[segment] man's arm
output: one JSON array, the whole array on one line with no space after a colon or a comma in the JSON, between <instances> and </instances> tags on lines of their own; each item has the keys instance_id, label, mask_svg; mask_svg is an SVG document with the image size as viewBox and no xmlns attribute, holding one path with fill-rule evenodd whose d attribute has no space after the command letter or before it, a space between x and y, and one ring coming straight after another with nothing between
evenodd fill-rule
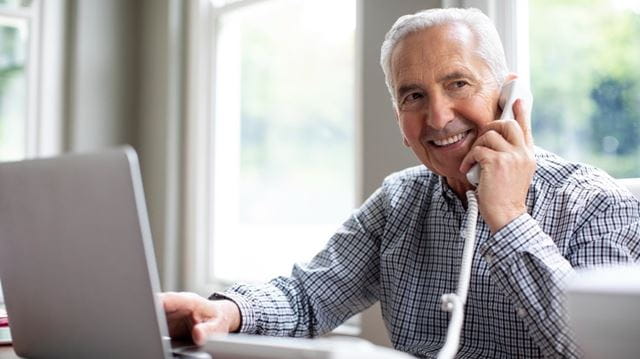
<instances>
[{"instance_id":1,"label":"man's arm","mask_svg":"<svg viewBox=\"0 0 640 359\"><path fill-rule=\"evenodd\" d=\"M576 227L570 238L555 241L542 230L538 222L527 214L523 214L496 233L479 250L487 262L493 279L511 301L517 314L524 322L532 339L537 343L546 357L579 357L580 353L567 326L562 289L566 279L573 273L576 267L636 261L639 257L637 240L640 236L640 205L633 197L617 198L603 194L594 196L581 210L582 218L572 218ZM558 242L562 242L563 252L559 249ZM555 225L561 225L560 220Z\"/></svg>"},{"instance_id":2,"label":"man's arm","mask_svg":"<svg viewBox=\"0 0 640 359\"><path fill-rule=\"evenodd\" d=\"M223 294L234 300L239 306L242 316L241 332L280 336L312 337L326 333L338 326L355 314L367 308L378 299L379 287L379 257L380 241L385 221L383 189L380 189L369 198L362 207L353 214L332 237L326 247L307 264L295 264L290 277L279 277L263 285L236 285Z\"/></svg>"}]
</instances>

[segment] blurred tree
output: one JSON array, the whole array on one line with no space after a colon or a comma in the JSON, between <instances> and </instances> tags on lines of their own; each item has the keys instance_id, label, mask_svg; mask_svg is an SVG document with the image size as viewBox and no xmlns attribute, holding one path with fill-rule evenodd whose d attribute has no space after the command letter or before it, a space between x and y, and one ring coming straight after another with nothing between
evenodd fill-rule
<instances>
[{"instance_id":1,"label":"blurred tree","mask_svg":"<svg viewBox=\"0 0 640 359\"><path fill-rule=\"evenodd\" d=\"M633 80L607 77L591 90L591 97L597 105L596 109L591 116L592 142L592 147L595 151L609 154L613 153L623 155L634 153L637 149L640 142L638 120L638 105L632 95L636 93L637 85Z\"/></svg>"},{"instance_id":2,"label":"blurred tree","mask_svg":"<svg viewBox=\"0 0 640 359\"><path fill-rule=\"evenodd\" d=\"M602 167L614 176L640 176L640 142L636 140L640 125L640 36L640 15L630 2L606 0L530 0L530 35L531 85L535 100L532 116L532 126L537 144L573 160L583 161Z\"/></svg>"}]
</instances>

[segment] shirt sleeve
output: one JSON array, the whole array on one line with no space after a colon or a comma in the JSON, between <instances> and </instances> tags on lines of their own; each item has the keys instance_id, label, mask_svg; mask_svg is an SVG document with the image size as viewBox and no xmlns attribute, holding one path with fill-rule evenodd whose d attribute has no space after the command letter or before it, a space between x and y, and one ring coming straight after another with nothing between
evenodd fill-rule
<instances>
[{"instance_id":1,"label":"shirt sleeve","mask_svg":"<svg viewBox=\"0 0 640 359\"><path fill-rule=\"evenodd\" d=\"M603 195L599 195L582 209L580 219L568 239L560 238L553 239L543 232L538 222L528 214L521 215L491 237L481 248L481 253L488 265L492 277L513 303L516 313L524 322L532 339L537 343L545 357L580 357L581 353L574 341L567 323L562 289L567 278L574 272L574 268L578 267L627 262L638 260L638 240L640 233L638 219L640 215L639 203L634 199L619 200ZM562 252L557 243L563 243Z\"/></svg>"},{"instance_id":2,"label":"shirt sleeve","mask_svg":"<svg viewBox=\"0 0 640 359\"><path fill-rule=\"evenodd\" d=\"M225 291L224 295L235 302L240 309L242 320L240 332L246 333L279 336L314 337L328 332L341 324L353 315L365 309L377 301L380 289L379 278L379 261L380 241L385 221L384 198L383 190L379 189L357 210L351 216L331 238L325 248L307 264L295 264L290 277L278 277L265 284L258 285L238 284Z\"/></svg>"}]
</instances>

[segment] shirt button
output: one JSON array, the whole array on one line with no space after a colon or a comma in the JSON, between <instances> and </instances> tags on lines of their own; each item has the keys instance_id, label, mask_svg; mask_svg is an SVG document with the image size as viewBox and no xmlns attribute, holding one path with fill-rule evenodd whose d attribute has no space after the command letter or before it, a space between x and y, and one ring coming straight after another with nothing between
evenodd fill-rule
<instances>
[{"instance_id":1,"label":"shirt button","mask_svg":"<svg viewBox=\"0 0 640 359\"><path fill-rule=\"evenodd\" d=\"M527 315L527 311L522 307L517 307L516 312L518 317L523 318Z\"/></svg>"},{"instance_id":2,"label":"shirt button","mask_svg":"<svg viewBox=\"0 0 640 359\"><path fill-rule=\"evenodd\" d=\"M486 254L484 257L484 258L487 263L488 264L492 264L494 261L495 257L491 254Z\"/></svg>"}]
</instances>

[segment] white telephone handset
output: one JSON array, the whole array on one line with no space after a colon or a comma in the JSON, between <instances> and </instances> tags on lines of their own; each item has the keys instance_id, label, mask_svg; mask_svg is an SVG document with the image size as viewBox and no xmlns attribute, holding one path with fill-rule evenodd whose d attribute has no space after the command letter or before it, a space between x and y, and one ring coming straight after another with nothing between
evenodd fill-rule
<instances>
[{"instance_id":1,"label":"white telephone handset","mask_svg":"<svg viewBox=\"0 0 640 359\"><path fill-rule=\"evenodd\" d=\"M523 84L522 80L514 79L503 86L500 94L498 103L502 110L503 111L500 117L500 120L516 120L513 111L513 106L516 100L519 98L525 101L525 106L531 106L533 97L529 89ZM480 165L476 163L467 173L467 178L470 183L477 187L480 181Z\"/></svg>"}]
</instances>

